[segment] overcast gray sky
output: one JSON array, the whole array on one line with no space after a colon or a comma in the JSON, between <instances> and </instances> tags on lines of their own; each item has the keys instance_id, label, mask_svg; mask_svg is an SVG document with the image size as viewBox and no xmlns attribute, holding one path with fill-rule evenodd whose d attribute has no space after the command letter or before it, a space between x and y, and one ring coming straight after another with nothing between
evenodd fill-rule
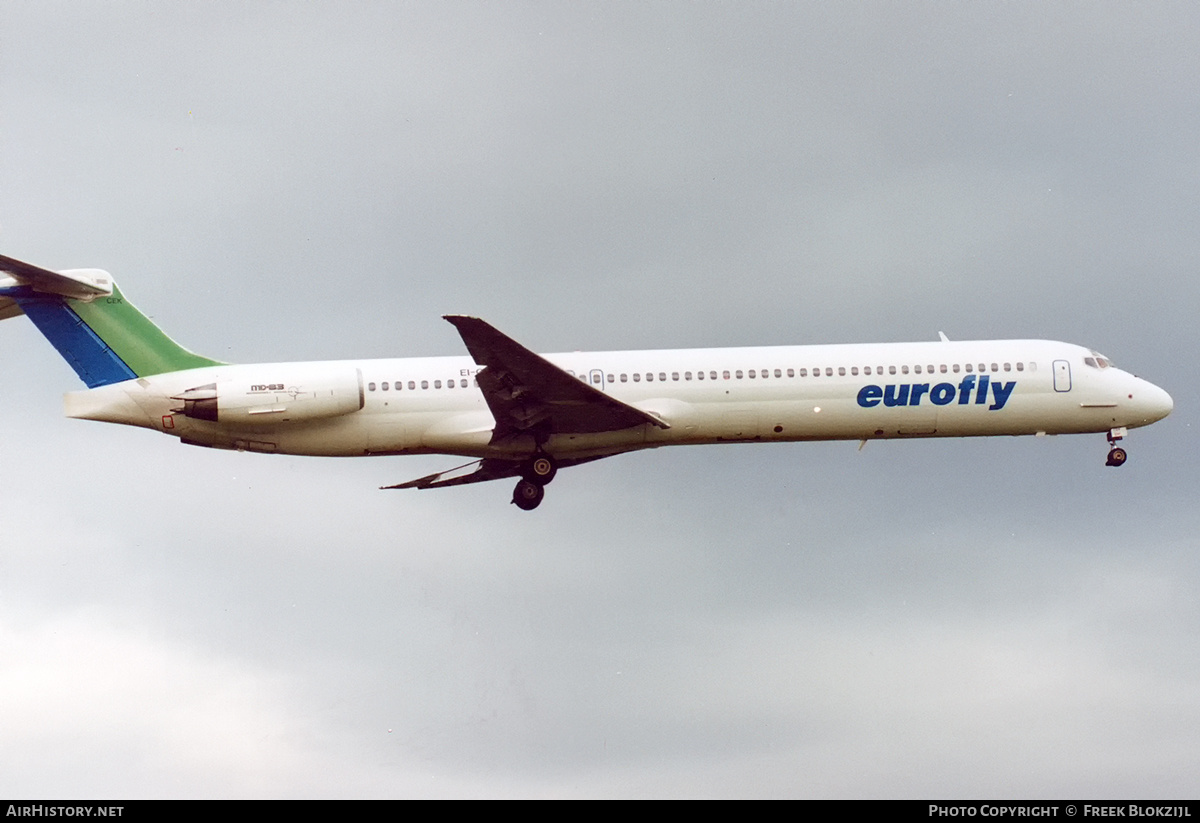
<instances>
[{"instance_id":1,"label":"overcast gray sky","mask_svg":"<svg viewBox=\"0 0 1200 823\"><path fill-rule=\"evenodd\" d=\"M237 362L464 353L442 313L476 313L538 351L784 344L1042 336L1092 346L1175 396L1173 416L1131 435L1126 467L1106 469L1104 436L717 447L628 455L562 472L533 515L509 506L509 482L419 493L375 489L457 464L452 457L323 460L207 451L142 431L62 418L60 394L81 387L73 372L23 318L0 323L0 795L42 797L677 796L1196 797L1200 782L1200 558L1196 430L1200 231L1200 13L1192 3L89 3L0 1L0 252L49 267L102 266L169 333L200 353Z\"/></svg>"}]
</instances>

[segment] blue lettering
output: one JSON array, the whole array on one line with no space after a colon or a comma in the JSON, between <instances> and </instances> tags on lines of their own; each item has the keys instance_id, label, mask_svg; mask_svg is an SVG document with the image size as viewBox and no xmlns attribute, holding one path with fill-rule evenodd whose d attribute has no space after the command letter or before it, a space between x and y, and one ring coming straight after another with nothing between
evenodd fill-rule
<instances>
[{"instance_id":1,"label":"blue lettering","mask_svg":"<svg viewBox=\"0 0 1200 823\"><path fill-rule=\"evenodd\" d=\"M957 389L953 384L945 383L941 383L933 387L930 396L930 401L936 405L947 405L953 401L957 393Z\"/></svg>"},{"instance_id":2,"label":"blue lettering","mask_svg":"<svg viewBox=\"0 0 1200 823\"><path fill-rule=\"evenodd\" d=\"M963 405L968 404L969 395L975 383L975 376L972 374L967 374L959 385L959 395L958 404Z\"/></svg>"},{"instance_id":3,"label":"blue lettering","mask_svg":"<svg viewBox=\"0 0 1200 823\"><path fill-rule=\"evenodd\" d=\"M988 393L989 377L986 375L980 375L975 401L976 404L982 404L986 402Z\"/></svg>"},{"instance_id":4,"label":"blue lettering","mask_svg":"<svg viewBox=\"0 0 1200 823\"><path fill-rule=\"evenodd\" d=\"M1016 385L1016 381L1011 381L1005 384L997 382L992 383L992 389L995 402L989 406L989 410L998 410L1003 408Z\"/></svg>"},{"instance_id":5,"label":"blue lettering","mask_svg":"<svg viewBox=\"0 0 1200 823\"><path fill-rule=\"evenodd\" d=\"M857 394L857 402L860 407L871 408L879 406L881 402L885 407L919 406L926 396L933 405L944 406L953 403L956 397L959 405L977 404L982 405L987 403L989 387L993 402L986 407L991 411L1003 409L1017 386L1016 380L1005 383L991 381L987 375L965 375L959 386L949 383L940 383L931 387L927 384L890 384L884 387L871 384L861 387ZM976 397L971 397L973 391Z\"/></svg>"},{"instance_id":6,"label":"blue lettering","mask_svg":"<svg viewBox=\"0 0 1200 823\"><path fill-rule=\"evenodd\" d=\"M882 396L882 391L879 386L871 385L865 385L858 393L857 400L858 404L863 407L873 407L878 405Z\"/></svg>"},{"instance_id":7,"label":"blue lettering","mask_svg":"<svg viewBox=\"0 0 1200 823\"><path fill-rule=\"evenodd\" d=\"M898 386L894 385L886 385L883 398L884 405L890 407L907 405L910 386L907 384L902 384Z\"/></svg>"}]
</instances>

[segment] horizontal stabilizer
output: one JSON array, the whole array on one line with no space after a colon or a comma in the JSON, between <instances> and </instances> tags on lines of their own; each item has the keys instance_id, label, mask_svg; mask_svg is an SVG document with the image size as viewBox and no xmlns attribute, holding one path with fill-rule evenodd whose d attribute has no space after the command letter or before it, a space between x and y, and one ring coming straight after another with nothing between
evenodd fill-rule
<instances>
[{"instance_id":1,"label":"horizontal stabilizer","mask_svg":"<svg viewBox=\"0 0 1200 823\"><path fill-rule=\"evenodd\" d=\"M28 286L38 292L73 298L88 302L100 296L108 296L112 294L112 278L107 272L99 269L74 269L57 272L35 266L0 254L0 272L7 274L18 284Z\"/></svg>"}]
</instances>

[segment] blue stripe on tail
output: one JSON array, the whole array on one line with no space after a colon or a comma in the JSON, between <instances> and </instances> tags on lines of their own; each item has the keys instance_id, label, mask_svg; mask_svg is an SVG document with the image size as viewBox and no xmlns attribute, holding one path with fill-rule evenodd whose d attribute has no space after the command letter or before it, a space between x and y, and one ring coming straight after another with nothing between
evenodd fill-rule
<instances>
[{"instance_id":1,"label":"blue stripe on tail","mask_svg":"<svg viewBox=\"0 0 1200 823\"><path fill-rule=\"evenodd\" d=\"M89 388L93 388L132 379L138 375L60 298L41 295L31 296L26 289L4 290L16 300L22 310L72 367Z\"/></svg>"}]
</instances>

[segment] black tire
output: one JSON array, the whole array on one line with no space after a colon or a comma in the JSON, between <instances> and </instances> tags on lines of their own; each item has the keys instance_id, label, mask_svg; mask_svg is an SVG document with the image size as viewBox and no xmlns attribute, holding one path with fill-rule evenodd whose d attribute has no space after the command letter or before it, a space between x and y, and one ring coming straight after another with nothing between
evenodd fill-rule
<instances>
[{"instance_id":1,"label":"black tire","mask_svg":"<svg viewBox=\"0 0 1200 823\"><path fill-rule=\"evenodd\" d=\"M546 454L536 454L526 463L523 477L529 481L544 486L550 483L557 474L557 466L553 458Z\"/></svg>"},{"instance_id":2,"label":"black tire","mask_svg":"<svg viewBox=\"0 0 1200 823\"><path fill-rule=\"evenodd\" d=\"M1109 451L1107 465L1112 466L1121 466L1126 462L1127 454L1125 450L1119 447L1115 447Z\"/></svg>"},{"instance_id":3,"label":"black tire","mask_svg":"<svg viewBox=\"0 0 1200 823\"><path fill-rule=\"evenodd\" d=\"M529 511L538 507L544 498L544 486L523 478L516 486L513 493L513 503L523 510Z\"/></svg>"}]
</instances>

